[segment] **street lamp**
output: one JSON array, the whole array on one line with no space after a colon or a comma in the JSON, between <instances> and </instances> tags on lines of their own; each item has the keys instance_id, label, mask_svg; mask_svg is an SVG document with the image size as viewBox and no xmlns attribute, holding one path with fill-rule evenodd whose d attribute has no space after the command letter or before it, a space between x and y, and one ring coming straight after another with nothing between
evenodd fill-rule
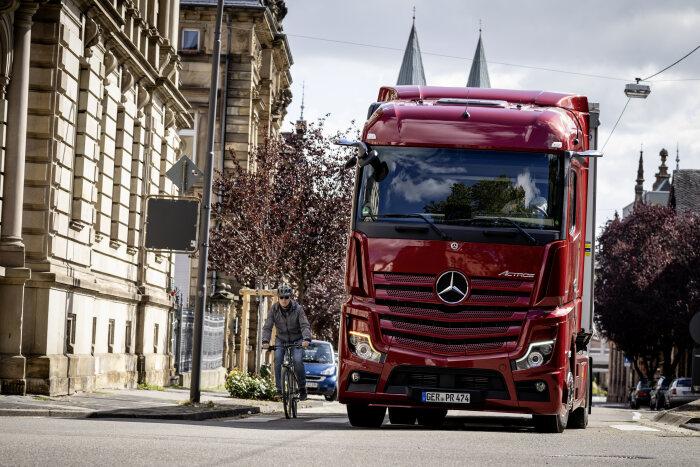
<instances>
[{"instance_id":1,"label":"street lamp","mask_svg":"<svg viewBox=\"0 0 700 467\"><path fill-rule=\"evenodd\" d=\"M635 78L636 83L631 83L626 85L624 91L625 95L630 98L640 98L644 99L652 92L649 85L640 84L641 78Z\"/></svg>"}]
</instances>

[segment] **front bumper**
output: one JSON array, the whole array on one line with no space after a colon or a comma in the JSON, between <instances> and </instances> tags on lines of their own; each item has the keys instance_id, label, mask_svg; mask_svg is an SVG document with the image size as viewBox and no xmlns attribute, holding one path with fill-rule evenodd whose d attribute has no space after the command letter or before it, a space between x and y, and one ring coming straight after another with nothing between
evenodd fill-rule
<instances>
[{"instance_id":1,"label":"front bumper","mask_svg":"<svg viewBox=\"0 0 700 467\"><path fill-rule=\"evenodd\" d=\"M341 358L339 378L339 402L344 403L358 403L374 405L410 407L438 407L450 409L498 411L531 414L555 414L561 411L567 376L571 310L562 310L558 315L554 313L547 318L557 326L557 340L552 356L546 364L536 368L515 371L511 370L511 361L522 356L531 341L527 330L522 334L517 349L511 352L449 357L429 354L389 345L380 350L386 354L383 364L361 359L349 351L346 337L341 334ZM424 391L437 392L468 392L472 401L468 404L433 403L423 402L422 396ZM574 408L585 405L585 391L574 391ZM577 356L577 364L585 365L589 362L586 356ZM547 388L541 392L536 390L536 382L544 382ZM396 375L401 373L417 374L408 378L400 378ZM351 378L352 373L358 373L360 377L354 383ZM579 381L578 387L583 388L585 381Z\"/></svg>"},{"instance_id":2,"label":"front bumper","mask_svg":"<svg viewBox=\"0 0 700 467\"><path fill-rule=\"evenodd\" d=\"M337 383L337 375L325 376L307 375L306 378L307 382L306 387L309 394L325 395L330 396L336 391Z\"/></svg>"}]
</instances>

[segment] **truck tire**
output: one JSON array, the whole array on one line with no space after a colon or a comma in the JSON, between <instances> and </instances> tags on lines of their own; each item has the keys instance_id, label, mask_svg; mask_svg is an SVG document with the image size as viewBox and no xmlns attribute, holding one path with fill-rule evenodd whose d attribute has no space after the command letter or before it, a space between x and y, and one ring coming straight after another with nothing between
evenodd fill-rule
<instances>
[{"instance_id":1,"label":"truck tire","mask_svg":"<svg viewBox=\"0 0 700 467\"><path fill-rule=\"evenodd\" d=\"M431 428L437 428L441 427L446 417L447 411L446 409L419 409L417 413L417 420L419 425Z\"/></svg>"},{"instance_id":2,"label":"truck tire","mask_svg":"<svg viewBox=\"0 0 700 467\"><path fill-rule=\"evenodd\" d=\"M566 427L568 422L568 411L566 416L561 416L560 414L552 415L533 415L533 419L536 431L540 433L562 433Z\"/></svg>"},{"instance_id":3,"label":"truck tire","mask_svg":"<svg viewBox=\"0 0 700 467\"><path fill-rule=\"evenodd\" d=\"M355 427L372 428L378 428L382 425L386 411L386 407L379 407L369 406L365 404L351 403L347 403L347 413L350 424Z\"/></svg>"},{"instance_id":4,"label":"truck tire","mask_svg":"<svg viewBox=\"0 0 700 467\"><path fill-rule=\"evenodd\" d=\"M579 407L570 414L568 419L567 428L576 429L584 429L587 427L589 415L588 412L587 407Z\"/></svg>"},{"instance_id":5,"label":"truck tire","mask_svg":"<svg viewBox=\"0 0 700 467\"><path fill-rule=\"evenodd\" d=\"M416 423L417 413L415 409L405 408L392 408L394 407L388 409L389 413L389 419L391 424L406 425L413 425Z\"/></svg>"}]
</instances>

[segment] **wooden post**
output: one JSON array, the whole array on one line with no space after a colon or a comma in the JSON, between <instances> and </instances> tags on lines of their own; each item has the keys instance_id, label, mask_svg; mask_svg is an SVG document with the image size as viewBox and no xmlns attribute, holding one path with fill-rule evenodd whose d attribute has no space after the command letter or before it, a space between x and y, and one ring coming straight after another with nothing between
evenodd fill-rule
<instances>
[{"instance_id":1,"label":"wooden post","mask_svg":"<svg viewBox=\"0 0 700 467\"><path fill-rule=\"evenodd\" d=\"M246 290L240 290L243 297L240 327L240 342L239 361L238 368L247 373L248 365L248 348L249 328L250 306L250 293Z\"/></svg>"}]
</instances>

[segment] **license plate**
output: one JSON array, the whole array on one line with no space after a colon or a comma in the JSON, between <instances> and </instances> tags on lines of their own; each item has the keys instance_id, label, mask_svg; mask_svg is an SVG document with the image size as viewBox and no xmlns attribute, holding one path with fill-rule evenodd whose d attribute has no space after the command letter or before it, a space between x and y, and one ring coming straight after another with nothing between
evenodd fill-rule
<instances>
[{"instance_id":1,"label":"license plate","mask_svg":"<svg viewBox=\"0 0 700 467\"><path fill-rule=\"evenodd\" d=\"M471 403L471 398L469 393L459 393L437 392L422 392L422 401L428 403L446 403L463 404L467 404Z\"/></svg>"},{"instance_id":2,"label":"license plate","mask_svg":"<svg viewBox=\"0 0 700 467\"><path fill-rule=\"evenodd\" d=\"M318 387L318 383L316 382L307 382L306 385L306 387L311 388L316 388Z\"/></svg>"}]
</instances>

